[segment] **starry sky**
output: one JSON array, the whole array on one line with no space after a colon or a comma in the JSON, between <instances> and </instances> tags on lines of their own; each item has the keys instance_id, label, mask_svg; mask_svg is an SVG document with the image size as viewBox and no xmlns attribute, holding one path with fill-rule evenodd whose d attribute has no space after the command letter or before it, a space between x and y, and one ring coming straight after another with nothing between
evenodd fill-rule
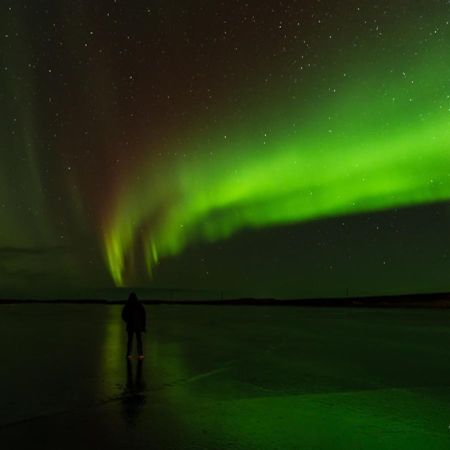
<instances>
[{"instance_id":1,"label":"starry sky","mask_svg":"<svg viewBox=\"0 0 450 450\"><path fill-rule=\"evenodd\" d=\"M4 0L0 7L0 218L0 291L2 297L95 297L135 289L149 296L188 292L188 296L235 297L244 296L290 298L450 291L450 3L446 1L305 1L169 1L98 0L94 1Z\"/></svg>"}]
</instances>

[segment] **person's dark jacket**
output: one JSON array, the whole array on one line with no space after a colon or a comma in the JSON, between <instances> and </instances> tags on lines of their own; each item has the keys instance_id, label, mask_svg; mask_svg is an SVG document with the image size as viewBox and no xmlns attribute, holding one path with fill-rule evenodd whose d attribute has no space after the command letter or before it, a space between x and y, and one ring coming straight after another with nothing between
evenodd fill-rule
<instances>
[{"instance_id":1,"label":"person's dark jacket","mask_svg":"<svg viewBox=\"0 0 450 450\"><path fill-rule=\"evenodd\" d=\"M146 331L146 312L143 304L136 299L130 298L124 306L122 310L122 319L126 322L127 326L127 331L130 332L134 331L138 332L142 332Z\"/></svg>"}]
</instances>

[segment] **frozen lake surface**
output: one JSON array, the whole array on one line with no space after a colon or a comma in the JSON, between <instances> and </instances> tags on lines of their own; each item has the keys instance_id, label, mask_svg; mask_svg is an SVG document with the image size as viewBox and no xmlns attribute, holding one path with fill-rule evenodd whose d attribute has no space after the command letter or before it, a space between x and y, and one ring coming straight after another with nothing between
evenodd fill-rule
<instances>
[{"instance_id":1,"label":"frozen lake surface","mask_svg":"<svg viewBox=\"0 0 450 450\"><path fill-rule=\"evenodd\" d=\"M149 324L144 340L145 360L141 366L135 359L129 367L125 359L125 331L120 319L121 306L91 305L0 305L0 344L2 359L0 366L0 446L5 449L244 449L409 449L450 449L450 310L391 310L335 308L196 306L146 306Z\"/></svg>"}]
</instances>

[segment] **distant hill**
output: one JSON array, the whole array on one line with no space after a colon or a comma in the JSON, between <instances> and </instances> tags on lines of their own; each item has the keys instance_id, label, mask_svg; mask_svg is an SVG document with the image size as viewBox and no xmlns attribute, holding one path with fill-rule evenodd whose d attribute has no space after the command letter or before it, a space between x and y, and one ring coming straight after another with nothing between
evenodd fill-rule
<instances>
[{"instance_id":1,"label":"distant hill","mask_svg":"<svg viewBox=\"0 0 450 450\"><path fill-rule=\"evenodd\" d=\"M293 307L293 306L304 307L365 307L388 308L450 308L450 293L432 293L428 294L408 294L393 296L377 296L355 297L327 298L296 299L282 300L271 298L246 298L214 300L193 300L187 298L183 300L164 300L152 299L153 300L140 299L144 304L163 305L202 305L225 306L253 306L257 307L268 306ZM45 300L35 299L0 299L0 304L104 304L108 305L115 304L123 304L124 300L94 299L49 299Z\"/></svg>"}]
</instances>

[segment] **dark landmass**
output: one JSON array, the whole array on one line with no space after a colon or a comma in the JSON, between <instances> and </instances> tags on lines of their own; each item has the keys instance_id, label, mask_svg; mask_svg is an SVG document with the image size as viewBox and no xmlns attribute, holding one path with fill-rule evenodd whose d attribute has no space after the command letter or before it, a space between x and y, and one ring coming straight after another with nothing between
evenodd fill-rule
<instances>
[{"instance_id":1,"label":"dark landmass","mask_svg":"<svg viewBox=\"0 0 450 450\"><path fill-rule=\"evenodd\" d=\"M179 300L163 300L153 299L151 300L141 299L144 304L155 305L202 305L225 306L287 306L291 307L295 306L300 307L366 307L389 308L403 308L407 307L422 308L450 308L450 293L433 293L429 294L408 294L392 296L343 297L337 298L318 298L281 300L273 298L248 298L213 300L193 300L189 299ZM125 300L91 299L58 299L0 299L0 304L51 304L123 304Z\"/></svg>"}]
</instances>

